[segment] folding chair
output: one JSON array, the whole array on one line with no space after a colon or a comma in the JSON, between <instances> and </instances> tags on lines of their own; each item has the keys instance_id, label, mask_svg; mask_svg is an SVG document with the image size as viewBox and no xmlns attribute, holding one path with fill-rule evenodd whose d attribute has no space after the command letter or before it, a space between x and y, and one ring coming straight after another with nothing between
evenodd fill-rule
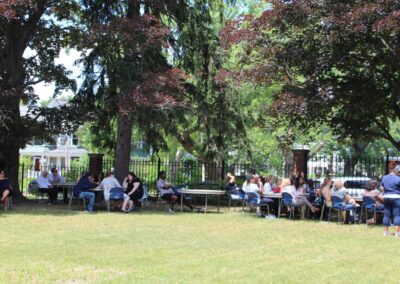
<instances>
[{"instance_id":1,"label":"folding chair","mask_svg":"<svg viewBox=\"0 0 400 284\"><path fill-rule=\"evenodd\" d=\"M377 208L376 200L374 198L365 196L363 198L363 204L362 204L360 217L362 220L363 212L365 212L365 217L367 227L368 225L368 221L367 223L368 217L368 212L373 212L373 217L376 225L377 212L378 213L384 213L384 209Z\"/></svg>"},{"instance_id":2,"label":"folding chair","mask_svg":"<svg viewBox=\"0 0 400 284\"><path fill-rule=\"evenodd\" d=\"M294 205L293 203L293 199L292 195L286 192L283 192L282 194L281 205L279 206L286 206L289 211L289 219L292 219L292 215L294 220L295 216L295 212L296 208L300 209L301 210L300 213L303 214L303 209L302 211L303 205Z\"/></svg>"},{"instance_id":3,"label":"folding chair","mask_svg":"<svg viewBox=\"0 0 400 284\"><path fill-rule=\"evenodd\" d=\"M107 206L107 211L110 212L111 202L114 201L123 201L124 199L124 189L122 188L117 187L110 189L110 194L109 198L106 202Z\"/></svg>"}]
</instances>

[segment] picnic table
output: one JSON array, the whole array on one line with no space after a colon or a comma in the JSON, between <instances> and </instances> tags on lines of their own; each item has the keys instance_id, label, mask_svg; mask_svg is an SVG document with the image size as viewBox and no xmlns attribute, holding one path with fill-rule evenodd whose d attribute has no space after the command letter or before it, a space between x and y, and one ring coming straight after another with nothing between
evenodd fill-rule
<instances>
[{"instance_id":1,"label":"picnic table","mask_svg":"<svg viewBox=\"0 0 400 284\"><path fill-rule=\"evenodd\" d=\"M63 198L65 195L65 191L68 190L70 195L72 194L72 189L76 184L76 182L59 182L61 183L56 183L52 184L52 187L61 188L63 189ZM65 200L64 201L65 203Z\"/></svg>"},{"instance_id":2,"label":"picnic table","mask_svg":"<svg viewBox=\"0 0 400 284\"><path fill-rule=\"evenodd\" d=\"M218 200L217 211L219 214L219 208L220 196L225 194L225 191L221 190L216 190L198 189L182 189L178 191L180 193L181 197L181 212L183 212L183 199L185 194L196 195L204 195L205 197L205 205L204 212L207 213L208 197L208 195L214 195L218 196Z\"/></svg>"}]
</instances>

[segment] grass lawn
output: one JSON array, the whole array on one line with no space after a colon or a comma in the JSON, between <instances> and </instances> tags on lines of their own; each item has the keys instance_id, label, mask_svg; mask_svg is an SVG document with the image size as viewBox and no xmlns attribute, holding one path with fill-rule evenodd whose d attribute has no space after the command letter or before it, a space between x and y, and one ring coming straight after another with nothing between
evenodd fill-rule
<instances>
[{"instance_id":1,"label":"grass lawn","mask_svg":"<svg viewBox=\"0 0 400 284\"><path fill-rule=\"evenodd\" d=\"M181 213L169 214L164 212L146 211L140 213L126 214L101 212L93 214L56 208L42 207L19 207L8 213L0 212L0 255L1 259L0 274L0 283L270 283L367 283L398 282L400 265L400 240L393 237L383 238L381 227L367 228L363 225L339 225L332 223L307 221L269 220L255 218L254 214L229 212L217 214Z\"/></svg>"}]
</instances>

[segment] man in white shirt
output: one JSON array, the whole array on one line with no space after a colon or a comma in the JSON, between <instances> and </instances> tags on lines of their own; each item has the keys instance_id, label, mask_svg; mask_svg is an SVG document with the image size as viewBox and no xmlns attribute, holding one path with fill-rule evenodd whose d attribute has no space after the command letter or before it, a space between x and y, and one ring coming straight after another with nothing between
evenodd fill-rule
<instances>
[{"instance_id":1,"label":"man in white shirt","mask_svg":"<svg viewBox=\"0 0 400 284\"><path fill-rule=\"evenodd\" d=\"M57 191L52 189L50 178L47 170L43 170L36 180L38 184L39 188L39 192L48 194L49 200L49 204L56 204L57 198Z\"/></svg>"},{"instance_id":2,"label":"man in white shirt","mask_svg":"<svg viewBox=\"0 0 400 284\"><path fill-rule=\"evenodd\" d=\"M110 199L110 190L114 188L121 188L122 192L124 192L123 188L122 187L118 181L114 176L113 172L108 172L106 176L101 182L99 186L99 188L104 190L104 198L107 203ZM123 198L122 211L126 212L130 211L132 206L131 205L130 198L127 194L123 193Z\"/></svg>"},{"instance_id":3,"label":"man in white shirt","mask_svg":"<svg viewBox=\"0 0 400 284\"><path fill-rule=\"evenodd\" d=\"M171 206L169 210L170 212L174 212L174 206L177 201L181 199L180 194L175 192L171 183L166 182L166 175L165 171L160 171L159 174L159 178L156 185L161 198L162 199L170 202ZM183 198L183 203L193 211L193 207L189 199Z\"/></svg>"}]
</instances>

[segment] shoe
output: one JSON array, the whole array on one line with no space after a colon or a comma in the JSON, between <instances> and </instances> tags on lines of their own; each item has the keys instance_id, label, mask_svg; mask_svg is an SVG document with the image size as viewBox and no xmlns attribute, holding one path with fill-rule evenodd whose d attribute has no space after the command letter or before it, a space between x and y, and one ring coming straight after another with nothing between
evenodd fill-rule
<instances>
[{"instance_id":1,"label":"shoe","mask_svg":"<svg viewBox=\"0 0 400 284\"><path fill-rule=\"evenodd\" d=\"M385 237L390 236L390 233L386 231L384 231L383 236Z\"/></svg>"},{"instance_id":2,"label":"shoe","mask_svg":"<svg viewBox=\"0 0 400 284\"><path fill-rule=\"evenodd\" d=\"M171 213L175 213L175 211L173 209L169 208L168 212Z\"/></svg>"},{"instance_id":3,"label":"shoe","mask_svg":"<svg viewBox=\"0 0 400 284\"><path fill-rule=\"evenodd\" d=\"M400 233L399 232L395 232L394 235L396 237L400 237Z\"/></svg>"}]
</instances>

